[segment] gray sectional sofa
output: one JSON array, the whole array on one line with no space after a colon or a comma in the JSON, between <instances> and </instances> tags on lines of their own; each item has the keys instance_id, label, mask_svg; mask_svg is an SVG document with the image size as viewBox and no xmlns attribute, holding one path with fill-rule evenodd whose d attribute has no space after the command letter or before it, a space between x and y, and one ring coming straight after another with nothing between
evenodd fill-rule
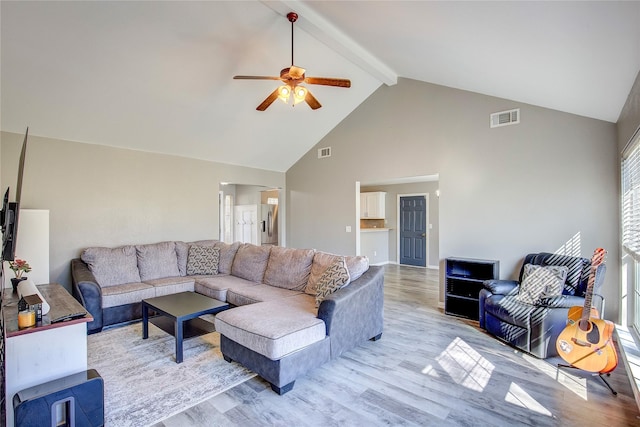
<instances>
[{"instance_id":1,"label":"gray sectional sofa","mask_svg":"<svg viewBox=\"0 0 640 427\"><path fill-rule=\"evenodd\" d=\"M113 248L86 248L79 258L71 261L73 294L93 316L94 321L88 324L88 333L100 332L104 327L141 318L141 299L187 291L196 292L229 303L232 308L217 314L215 320L216 329L221 335L221 350L226 360L238 362L257 373L271 384L273 390L282 395L291 389L297 377L354 347L366 341L380 338L383 327L383 268L369 265L366 257L343 257L310 249L297 249L236 243L228 244L213 240L192 242L168 242ZM329 267L343 264L347 283L327 296L318 296L318 283L326 284Z\"/></svg>"}]
</instances>

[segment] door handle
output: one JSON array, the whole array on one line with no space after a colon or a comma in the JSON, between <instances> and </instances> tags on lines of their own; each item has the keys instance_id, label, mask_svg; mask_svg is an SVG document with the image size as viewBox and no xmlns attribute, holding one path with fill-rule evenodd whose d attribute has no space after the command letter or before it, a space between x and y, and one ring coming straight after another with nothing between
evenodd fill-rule
<instances>
[{"instance_id":1,"label":"door handle","mask_svg":"<svg viewBox=\"0 0 640 427\"><path fill-rule=\"evenodd\" d=\"M422 237L426 237L426 233L422 233L421 236Z\"/></svg>"}]
</instances>

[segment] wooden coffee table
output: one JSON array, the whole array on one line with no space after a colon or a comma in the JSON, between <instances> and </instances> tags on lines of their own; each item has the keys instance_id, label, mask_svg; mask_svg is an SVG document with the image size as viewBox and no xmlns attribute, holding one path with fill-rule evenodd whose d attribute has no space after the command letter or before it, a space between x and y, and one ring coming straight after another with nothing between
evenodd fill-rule
<instances>
[{"instance_id":1,"label":"wooden coffee table","mask_svg":"<svg viewBox=\"0 0 640 427\"><path fill-rule=\"evenodd\" d=\"M143 339L148 339L148 323L150 322L164 331L175 337L175 353L176 363L181 363L183 359L183 340L215 331L214 324L198 317L207 314L214 314L229 308L229 304L194 292L183 292L175 294L146 299L142 300ZM158 312L158 316L149 317L149 309Z\"/></svg>"}]
</instances>

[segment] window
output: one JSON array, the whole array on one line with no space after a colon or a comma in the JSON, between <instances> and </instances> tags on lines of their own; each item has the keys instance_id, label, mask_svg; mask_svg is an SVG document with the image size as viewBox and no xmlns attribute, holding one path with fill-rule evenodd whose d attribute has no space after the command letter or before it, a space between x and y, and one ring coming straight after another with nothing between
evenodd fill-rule
<instances>
[{"instance_id":1,"label":"window","mask_svg":"<svg viewBox=\"0 0 640 427\"><path fill-rule=\"evenodd\" d=\"M225 195L224 212L224 242L233 242L233 204L234 206L233 196L229 194Z\"/></svg>"},{"instance_id":2,"label":"window","mask_svg":"<svg viewBox=\"0 0 640 427\"><path fill-rule=\"evenodd\" d=\"M628 268L632 271L622 277L627 277L627 289L629 314L627 322L637 334L640 334L640 128L623 153L621 168L622 190L622 242L624 255L631 258Z\"/></svg>"},{"instance_id":3,"label":"window","mask_svg":"<svg viewBox=\"0 0 640 427\"><path fill-rule=\"evenodd\" d=\"M220 240L229 243L233 242L233 195L224 193L223 191L219 191L219 203L220 209L219 232Z\"/></svg>"}]
</instances>

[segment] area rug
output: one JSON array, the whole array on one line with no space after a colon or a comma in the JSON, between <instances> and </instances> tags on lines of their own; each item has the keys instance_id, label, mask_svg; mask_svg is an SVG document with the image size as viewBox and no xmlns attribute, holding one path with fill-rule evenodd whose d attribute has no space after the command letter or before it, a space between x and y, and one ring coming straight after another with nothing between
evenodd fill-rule
<instances>
[{"instance_id":1,"label":"area rug","mask_svg":"<svg viewBox=\"0 0 640 427\"><path fill-rule=\"evenodd\" d=\"M184 362L179 364L175 363L175 339L153 325L149 324L149 339L142 340L142 323L138 323L110 329L88 336L88 368L97 370L104 380L105 408L105 423L106 427L148 426L154 424L231 388L256 375L238 364L224 361L219 346L219 333L212 333L184 341L183 347Z\"/></svg>"}]
</instances>

